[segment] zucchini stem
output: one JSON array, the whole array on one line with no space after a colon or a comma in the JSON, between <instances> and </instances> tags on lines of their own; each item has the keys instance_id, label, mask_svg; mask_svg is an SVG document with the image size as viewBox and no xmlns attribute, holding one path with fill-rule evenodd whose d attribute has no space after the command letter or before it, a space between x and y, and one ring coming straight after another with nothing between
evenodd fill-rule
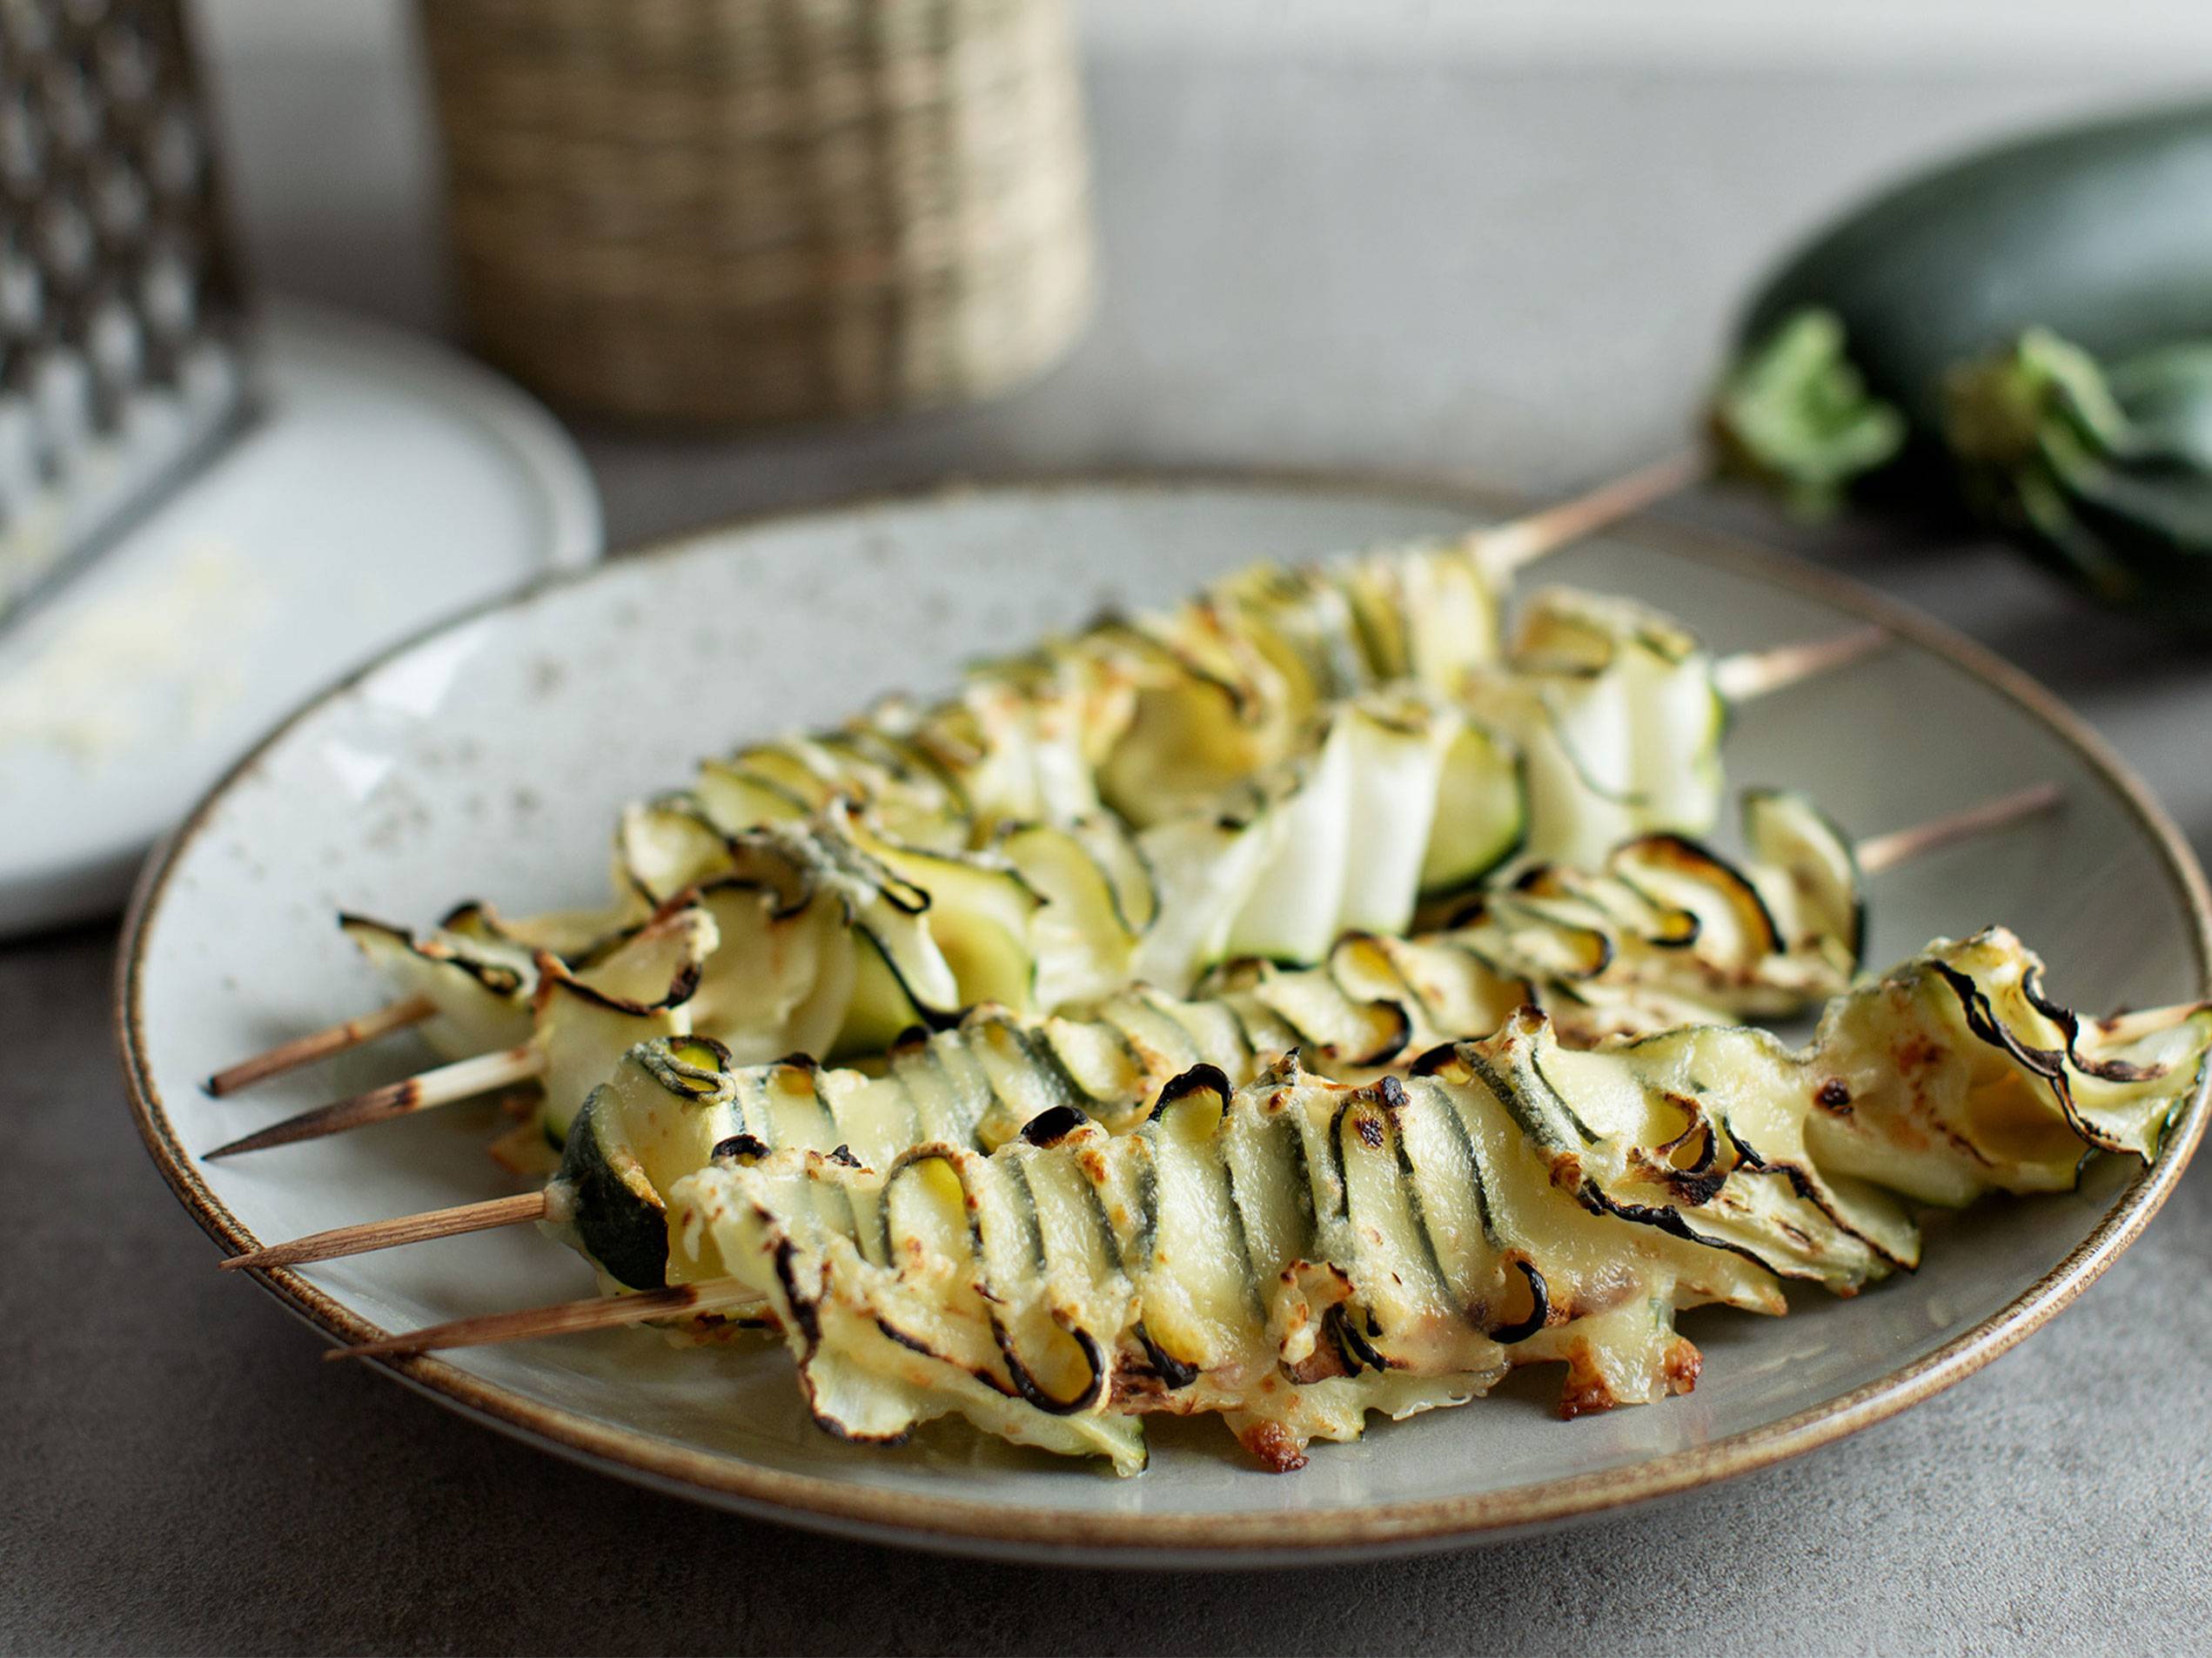
<instances>
[{"instance_id":1,"label":"zucchini stem","mask_svg":"<svg viewBox=\"0 0 2212 1658\"><path fill-rule=\"evenodd\" d=\"M1848 354L1843 324L1832 311L1810 306L1794 312L1731 366L1712 399L1707 425L1719 473L1765 485L1800 516L1819 517L1837 507L1856 478L1894 460L1907 439L1907 421L1898 408L1870 392L1863 374Z\"/></svg>"}]
</instances>

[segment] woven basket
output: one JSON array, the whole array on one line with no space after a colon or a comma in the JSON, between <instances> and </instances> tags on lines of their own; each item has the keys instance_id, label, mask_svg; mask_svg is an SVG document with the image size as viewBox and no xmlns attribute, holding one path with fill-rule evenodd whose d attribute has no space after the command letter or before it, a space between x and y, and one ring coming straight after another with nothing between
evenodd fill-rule
<instances>
[{"instance_id":1,"label":"woven basket","mask_svg":"<svg viewBox=\"0 0 2212 1658\"><path fill-rule=\"evenodd\" d=\"M445 143L457 273L466 318L484 353L559 406L620 418L729 424L857 416L975 399L1042 370L1069 346L1089 312L1094 279L1088 171L1075 59L1063 0L422 0L420 10Z\"/></svg>"}]
</instances>

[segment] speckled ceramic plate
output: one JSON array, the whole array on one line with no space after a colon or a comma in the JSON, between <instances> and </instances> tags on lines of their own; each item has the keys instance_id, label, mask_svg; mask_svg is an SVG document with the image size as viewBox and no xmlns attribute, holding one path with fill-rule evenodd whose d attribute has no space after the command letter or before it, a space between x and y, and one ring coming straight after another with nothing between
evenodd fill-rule
<instances>
[{"instance_id":1,"label":"speckled ceramic plate","mask_svg":"<svg viewBox=\"0 0 2212 1658\"><path fill-rule=\"evenodd\" d=\"M1485 502L1373 483L1181 480L1013 487L863 507L716 530L533 592L423 636L298 713L205 801L144 876L127 933L121 991L124 1060L145 1140L184 1202L228 1248L506 1191L481 1151L488 1108L459 1107L359 1133L204 1166L196 1154L300 1107L413 1068L423 1057L405 1038L244 1096L211 1100L198 1082L223 1063L379 999L379 987L331 923L339 905L424 921L464 894L525 910L597 900L614 808L742 738L835 719L882 690L943 687L964 657L1086 618L1105 601L1162 602L1241 562L1451 530ZM2035 1329L2098 1275L2157 1209L2204 1126L2200 1097L2148 1172L2105 1161L2075 1194L1987 1207L1936 1231L1923 1272L1846 1304L1806 1298L1787 1319L1693 1314L1706 1373L1693 1396L1562 1424L1534 1388L1373 1430L1363 1444L1321 1447L1295 1477L1258 1473L1213 1422L1165 1423L1150 1473L1133 1480L990 1444L950 1424L895 1452L835 1443L805 1420L781 1348L695 1353L625 1332L451 1353L391 1367L430 1396L561 1453L713 1503L829 1529L987 1554L1095 1561L1300 1561L1465 1541L1674 1492L1823 1445L1956 1382ZM1950 635L1800 566L1642 526L1558 555L1543 574L1658 600L1724 650L1820 634L1877 616L1900 634L1892 652L1745 710L1729 745L1735 780L1811 788L1855 832L1890 829L2039 778L2065 785L2064 813L1882 876L1873 895L1875 959L2001 917L2051 958L2054 994L2094 1007L2182 1000L2203 990L2208 958L2202 882L2173 828L2088 733L2021 677ZM348 1339L588 1292L583 1265L521 1228L266 1275L265 1286L321 1327Z\"/></svg>"}]
</instances>

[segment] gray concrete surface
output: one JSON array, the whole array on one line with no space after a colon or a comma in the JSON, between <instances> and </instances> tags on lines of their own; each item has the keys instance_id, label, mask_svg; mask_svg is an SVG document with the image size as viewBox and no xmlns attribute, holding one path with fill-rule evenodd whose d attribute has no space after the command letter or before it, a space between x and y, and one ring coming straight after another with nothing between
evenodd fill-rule
<instances>
[{"instance_id":1,"label":"gray concrete surface","mask_svg":"<svg viewBox=\"0 0 2212 1658\"><path fill-rule=\"evenodd\" d=\"M315 1363L319 1341L245 1283L218 1278L213 1251L154 1176L129 1128L108 1036L111 932L94 928L0 950L0 1208L9 1238L0 1279L0 1646L12 1651L1331 1650L1573 1652L2175 1650L2212 1640L2212 1299L2200 1292L2212 1237L2212 1170L2195 1173L2146 1238L2081 1304L2014 1355L1934 1402L1824 1453L1666 1506L1483 1551L1275 1576L1119 1575L982 1567L823 1540L707 1514L573 1468L459 1420L363 1370ZM996 408L868 430L732 442L587 435L619 540L740 512L967 473L1171 462L1261 462L1456 470L1545 491L1596 477L1676 442L1732 304L1765 257L1841 194L1905 159L2006 124L2125 95L2108 83L1487 73L1480 64L1111 59L1093 68L1109 283L1096 330L1064 369ZM428 324L440 316L411 136L391 120L385 68L304 60L230 64L254 237L272 284ZM2074 700L2159 789L2202 850L2212 846L2212 659L2079 609L1998 551L1787 530L1748 506L1700 499L1678 512L1798 545L1974 632Z\"/></svg>"}]
</instances>

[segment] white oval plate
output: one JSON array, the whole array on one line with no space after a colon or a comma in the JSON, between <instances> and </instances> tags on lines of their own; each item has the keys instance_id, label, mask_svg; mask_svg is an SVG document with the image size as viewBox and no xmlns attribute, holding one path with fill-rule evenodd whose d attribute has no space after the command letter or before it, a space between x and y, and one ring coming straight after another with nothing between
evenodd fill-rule
<instances>
[{"instance_id":1,"label":"white oval plate","mask_svg":"<svg viewBox=\"0 0 2212 1658\"><path fill-rule=\"evenodd\" d=\"M265 406L243 433L60 593L0 640L0 802L37 801L37 811L0 812L0 937L118 909L148 849L268 725L338 674L448 616L546 573L587 564L602 547L597 493L580 451L551 416L513 385L435 342L342 313L288 303L275 309L259 339L256 374Z\"/></svg>"},{"instance_id":2,"label":"white oval plate","mask_svg":"<svg viewBox=\"0 0 2212 1658\"><path fill-rule=\"evenodd\" d=\"M358 1133L203 1166L195 1154L308 1104L412 1070L424 1057L406 1038L239 1098L209 1099L198 1079L278 1038L379 1002L379 988L331 924L340 904L420 922L466 894L525 910L597 900L617 803L684 777L698 757L757 735L837 719L881 691L944 688L962 660L1084 621L1104 603L1157 604L1256 556L1297 556L1451 529L1498 503L1376 483L1208 480L1021 486L847 509L714 531L510 600L410 644L300 713L215 791L147 872L125 936L121 1009L126 1065L149 1147L192 1212L231 1248L506 1191L482 1151L488 1108L459 1107ZM714 1504L881 1539L1033 1558L1225 1563L1316 1559L1467 1540L1681 1489L1807 1449L1897 1411L1975 1369L2042 1322L2101 1271L2157 1208L2204 1126L2200 1097L2148 1173L2104 1160L2076 1194L1987 1206L1935 1230L1923 1272L1846 1304L1808 1296L1787 1319L1693 1314L1705 1376L1692 1397L1562 1424L1536 1387L1375 1430L1357 1446L1321 1446L1295 1477L1258 1473L1214 1422L1163 1423L1151 1472L1126 1482L941 1424L896 1452L835 1443L806 1420L781 1349L679 1352L633 1331L463 1352L392 1366L432 1395L548 1447ZM2022 678L1943 631L1802 567L1644 525L1558 555L1540 573L1659 601L1723 650L1826 634L1876 616L1901 635L1889 653L1745 709L1728 749L1734 780L1809 788L1855 833L1894 828L2041 778L2066 786L2064 813L1882 876L1873 896L1875 960L2002 918L2049 957L2055 995L2100 1010L2201 994L2208 960L2202 881L2173 828L2088 733ZM589 1292L583 1264L523 1228L268 1274L265 1285L321 1327L349 1339Z\"/></svg>"}]
</instances>

